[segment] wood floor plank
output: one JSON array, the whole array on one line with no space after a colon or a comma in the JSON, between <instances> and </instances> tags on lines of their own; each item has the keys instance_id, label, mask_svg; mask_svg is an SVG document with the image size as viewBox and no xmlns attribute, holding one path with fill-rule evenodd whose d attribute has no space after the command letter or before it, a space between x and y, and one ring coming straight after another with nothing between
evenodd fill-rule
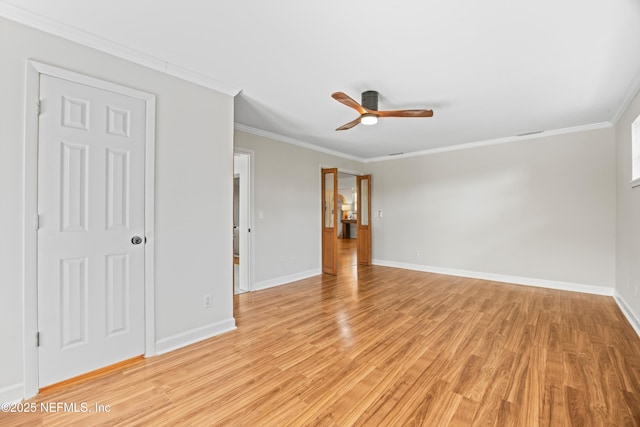
<instances>
[{"instance_id":1,"label":"wood floor plank","mask_svg":"<svg viewBox=\"0 0 640 427\"><path fill-rule=\"evenodd\" d=\"M473 421L475 417L476 412L479 405L478 403L466 398L462 398L459 403L455 413L449 423L449 427L462 427L469 426L473 425Z\"/></svg>"},{"instance_id":2,"label":"wood floor plank","mask_svg":"<svg viewBox=\"0 0 640 427\"><path fill-rule=\"evenodd\" d=\"M355 266L355 241L340 239L339 276L317 276L274 288L234 296L234 313L238 329L160 356L137 361L112 372L105 372L87 380L47 390L25 403L40 409L32 413L0 413L0 426L174 426L178 425L281 426L385 426L408 425L439 426L513 425L518 426L640 426L640 340L612 298L376 266ZM88 412L44 411L39 407L57 403L85 403L92 409ZM96 403L110 411L96 412Z\"/></svg>"}]
</instances>

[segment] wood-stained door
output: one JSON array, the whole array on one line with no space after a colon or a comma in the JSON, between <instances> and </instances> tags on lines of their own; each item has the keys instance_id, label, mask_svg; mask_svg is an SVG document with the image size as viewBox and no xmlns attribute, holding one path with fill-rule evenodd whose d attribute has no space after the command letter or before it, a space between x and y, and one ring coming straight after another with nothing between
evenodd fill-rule
<instances>
[{"instance_id":1,"label":"wood-stained door","mask_svg":"<svg viewBox=\"0 0 640 427\"><path fill-rule=\"evenodd\" d=\"M145 349L144 275L145 233L145 102L139 99L42 74L40 81L41 110L39 130L38 189L38 283L39 387L45 386L143 354Z\"/></svg>"},{"instance_id":2,"label":"wood-stained door","mask_svg":"<svg viewBox=\"0 0 640 427\"><path fill-rule=\"evenodd\" d=\"M371 203L371 175L356 176L357 186L358 211L357 220L357 257L359 265L371 265Z\"/></svg>"},{"instance_id":3,"label":"wood-stained door","mask_svg":"<svg viewBox=\"0 0 640 427\"><path fill-rule=\"evenodd\" d=\"M337 179L338 171L335 167L331 169L322 169L321 173L322 185L322 267L323 273L337 275L337 201L338 183Z\"/></svg>"}]
</instances>

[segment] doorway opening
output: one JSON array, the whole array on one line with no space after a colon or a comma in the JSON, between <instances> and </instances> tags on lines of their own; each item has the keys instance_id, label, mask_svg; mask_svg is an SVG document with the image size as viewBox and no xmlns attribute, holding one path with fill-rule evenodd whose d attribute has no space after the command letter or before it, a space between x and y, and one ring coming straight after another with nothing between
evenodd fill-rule
<instances>
[{"instance_id":1,"label":"doorway opening","mask_svg":"<svg viewBox=\"0 0 640 427\"><path fill-rule=\"evenodd\" d=\"M338 271L356 268L357 272L357 227L358 205L356 175L339 171L338 174L338 225L337 229L338 245Z\"/></svg>"},{"instance_id":2,"label":"doorway opening","mask_svg":"<svg viewBox=\"0 0 640 427\"><path fill-rule=\"evenodd\" d=\"M333 168L321 168L322 225L322 258L321 262L322 272L326 274L337 275L339 270L346 268L351 268L350 274L357 271L357 265L371 265L371 204L370 200L371 190L371 175L358 175Z\"/></svg>"},{"instance_id":3,"label":"doorway opening","mask_svg":"<svg viewBox=\"0 0 640 427\"><path fill-rule=\"evenodd\" d=\"M252 195L251 165L252 153L238 150L234 151L234 184L233 207L233 278L234 294L240 294L251 290L251 273L252 269L251 254L251 205Z\"/></svg>"}]
</instances>

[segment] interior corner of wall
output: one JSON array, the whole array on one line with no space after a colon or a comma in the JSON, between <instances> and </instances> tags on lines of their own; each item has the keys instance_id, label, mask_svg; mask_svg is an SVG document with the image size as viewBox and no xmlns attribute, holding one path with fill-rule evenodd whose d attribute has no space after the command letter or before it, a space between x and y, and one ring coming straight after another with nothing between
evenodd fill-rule
<instances>
[{"instance_id":1,"label":"interior corner of wall","mask_svg":"<svg viewBox=\"0 0 640 427\"><path fill-rule=\"evenodd\" d=\"M640 338L640 316L632 310L630 306L622 296L616 291L614 297L615 301L630 324L635 331Z\"/></svg>"}]
</instances>

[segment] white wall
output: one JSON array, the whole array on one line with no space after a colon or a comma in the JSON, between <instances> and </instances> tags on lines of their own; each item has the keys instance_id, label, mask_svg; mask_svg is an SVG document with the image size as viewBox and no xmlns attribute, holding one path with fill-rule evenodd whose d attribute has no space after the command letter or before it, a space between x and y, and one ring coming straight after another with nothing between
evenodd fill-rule
<instances>
[{"instance_id":1,"label":"white wall","mask_svg":"<svg viewBox=\"0 0 640 427\"><path fill-rule=\"evenodd\" d=\"M243 132L235 132L235 146L254 150L254 210L255 280L258 287L267 287L320 271L320 165L333 166L352 171L369 170L373 175L373 211L383 210L384 216L373 220L373 256L378 260L425 268L436 267L612 288L636 315L640 312L640 299L634 293L640 281L640 190L627 187L630 177L629 123L640 113L640 100L636 98L615 128L592 131L365 165ZM0 401L20 398L23 384L22 359L23 284L22 275L23 129L25 62L29 58L152 93L157 94L156 167L156 333L159 349L169 349L233 326L231 243L232 214L233 102L232 98L0 18L0 193L2 204L0 211L0 337ZM203 294L213 294L213 309L202 309ZM616 240L616 152L617 156L617 248Z\"/></svg>"},{"instance_id":2,"label":"white wall","mask_svg":"<svg viewBox=\"0 0 640 427\"><path fill-rule=\"evenodd\" d=\"M23 143L26 62L29 58L157 95L156 130L156 339L160 351L233 327L231 240L232 219L233 99L227 96L0 18L0 152L0 271L2 275L0 287L0 401L22 398L23 380L23 302L23 280L22 236L23 200ZM203 310L203 296L206 292L213 294L213 308Z\"/></svg>"},{"instance_id":3,"label":"white wall","mask_svg":"<svg viewBox=\"0 0 640 427\"><path fill-rule=\"evenodd\" d=\"M596 292L613 293L615 276L615 154L613 127L429 155L367 164L367 169L372 175L372 213L382 210L383 218L373 218L373 262L399 265L426 270L449 269L465 274L471 272L506 276L510 279L536 279L517 281L534 284L536 280L597 287Z\"/></svg>"},{"instance_id":4,"label":"white wall","mask_svg":"<svg viewBox=\"0 0 640 427\"><path fill-rule=\"evenodd\" d=\"M631 124L640 114L640 94L636 96L618 122L615 129L617 158L617 236L616 291L623 307L633 315L636 329L640 335L640 187L631 188L629 184L631 180Z\"/></svg>"},{"instance_id":5,"label":"white wall","mask_svg":"<svg viewBox=\"0 0 640 427\"><path fill-rule=\"evenodd\" d=\"M363 164L241 131L235 130L235 146L253 151L254 194L252 235L254 248L254 290L268 287L316 274L320 274L321 222L321 186L320 172L321 166L342 168L347 171L362 172ZM259 212L263 212L263 217L259 218Z\"/></svg>"}]
</instances>

